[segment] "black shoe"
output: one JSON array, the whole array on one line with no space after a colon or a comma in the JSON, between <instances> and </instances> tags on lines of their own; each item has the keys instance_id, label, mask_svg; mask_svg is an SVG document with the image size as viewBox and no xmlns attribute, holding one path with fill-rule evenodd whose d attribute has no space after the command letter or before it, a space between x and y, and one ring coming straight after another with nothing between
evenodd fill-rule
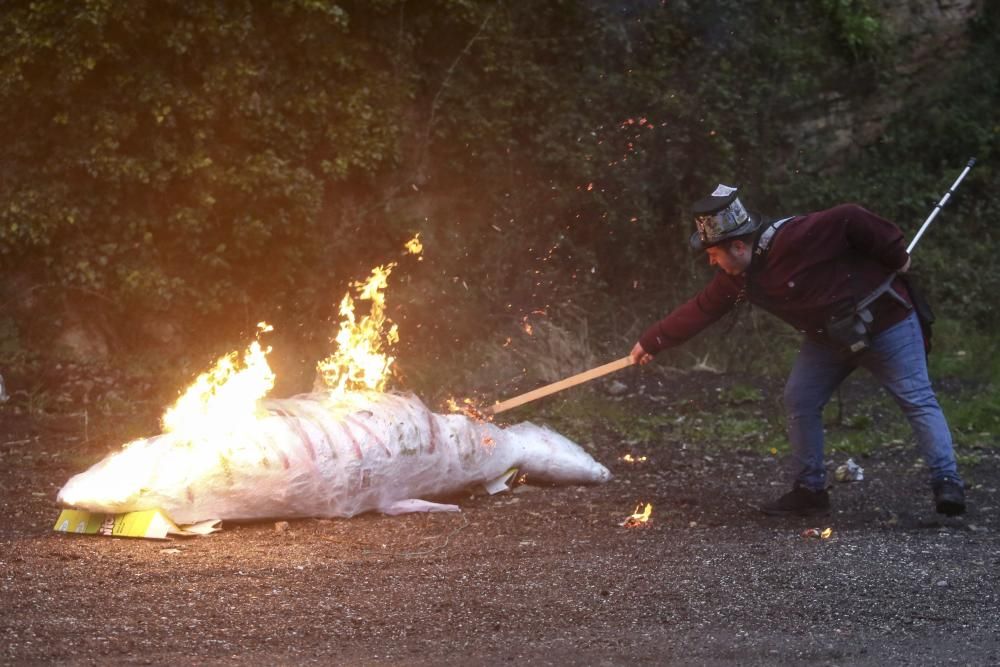
<instances>
[{"instance_id":1,"label":"black shoe","mask_svg":"<svg viewBox=\"0 0 1000 667\"><path fill-rule=\"evenodd\" d=\"M936 509L937 512L948 516L956 516L964 513L966 508L965 496L963 487L961 483L951 479L936 480L932 485Z\"/></svg>"},{"instance_id":2,"label":"black shoe","mask_svg":"<svg viewBox=\"0 0 1000 667\"><path fill-rule=\"evenodd\" d=\"M827 490L813 491L799 485L795 485L792 490L776 500L761 506L760 510L764 513L773 516L808 516L828 514L830 509L829 495Z\"/></svg>"}]
</instances>

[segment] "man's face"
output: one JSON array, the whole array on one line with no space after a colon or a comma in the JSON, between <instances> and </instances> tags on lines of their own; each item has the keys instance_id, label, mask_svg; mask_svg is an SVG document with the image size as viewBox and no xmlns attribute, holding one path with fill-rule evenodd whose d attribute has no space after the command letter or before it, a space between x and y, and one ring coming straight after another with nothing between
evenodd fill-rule
<instances>
[{"instance_id":1,"label":"man's face","mask_svg":"<svg viewBox=\"0 0 1000 667\"><path fill-rule=\"evenodd\" d=\"M706 251L710 265L719 267L728 274L734 276L742 274L750 264L750 256L749 247L741 241L737 240L726 246L716 246L710 247Z\"/></svg>"}]
</instances>

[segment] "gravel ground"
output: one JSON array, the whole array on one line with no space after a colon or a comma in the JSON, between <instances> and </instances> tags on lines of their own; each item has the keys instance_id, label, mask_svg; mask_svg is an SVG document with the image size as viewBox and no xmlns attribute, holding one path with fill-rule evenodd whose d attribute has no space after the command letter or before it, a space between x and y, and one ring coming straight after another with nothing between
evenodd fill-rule
<instances>
[{"instance_id":1,"label":"gravel ground","mask_svg":"<svg viewBox=\"0 0 1000 667\"><path fill-rule=\"evenodd\" d=\"M909 446L886 445L864 460L865 481L833 486L834 512L826 518L782 520L763 517L755 506L785 490L776 456L745 449L703 446L674 441L628 449L610 428L595 428L591 450L616 476L602 488L517 486L510 494L460 496L463 513L231 524L212 536L155 541L65 535L52 532L57 488L111 447L94 434L101 420L31 415L15 399L0 409L0 494L5 519L0 528L0 658L3 664L175 664L552 665L989 664L1000 664L1000 459L995 448L981 448L964 471L970 486L970 513L952 520L934 514L921 471ZM641 528L620 525L641 501L653 504L652 520ZM636 411L681 408L634 395L623 402ZM813 527L833 529L829 539L802 536ZM626 452L649 457L638 464L622 460Z\"/></svg>"}]
</instances>

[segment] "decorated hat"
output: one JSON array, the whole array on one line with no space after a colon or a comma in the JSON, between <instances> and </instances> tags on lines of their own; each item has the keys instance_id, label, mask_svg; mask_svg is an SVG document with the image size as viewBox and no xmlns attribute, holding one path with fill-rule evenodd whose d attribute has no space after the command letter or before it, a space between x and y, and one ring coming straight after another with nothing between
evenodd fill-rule
<instances>
[{"instance_id":1,"label":"decorated hat","mask_svg":"<svg viewBox=\"0 0 1000 667\"><path fill-rule=\"evenodd\" d=\"M748 212L738 197L738 189L720 183L711 195L698 201L692 205L697 231L690 237L690 244L693 249L700 251L726 240L754 232L762 221L759 214Z\"/></svg>"}]
</instances>

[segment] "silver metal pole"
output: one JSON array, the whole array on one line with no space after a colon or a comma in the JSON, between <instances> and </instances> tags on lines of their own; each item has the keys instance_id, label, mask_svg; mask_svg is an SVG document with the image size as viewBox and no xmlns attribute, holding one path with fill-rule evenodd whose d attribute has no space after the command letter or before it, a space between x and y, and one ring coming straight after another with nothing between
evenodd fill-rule
<instances>
[{"instance_id":1,"label":"silver metal pole","mask_svg":"<svg viewBox=\"0 0 1000 667\"><path fill-rule=\"evenodd\" d=\"M920 228L907 249L907 254L911 254L926 229L948 201L960 183L975 164L976 158L971 158L967 165L950 188L934 208L932 212Z\"/></svg>"}]
</instances>

